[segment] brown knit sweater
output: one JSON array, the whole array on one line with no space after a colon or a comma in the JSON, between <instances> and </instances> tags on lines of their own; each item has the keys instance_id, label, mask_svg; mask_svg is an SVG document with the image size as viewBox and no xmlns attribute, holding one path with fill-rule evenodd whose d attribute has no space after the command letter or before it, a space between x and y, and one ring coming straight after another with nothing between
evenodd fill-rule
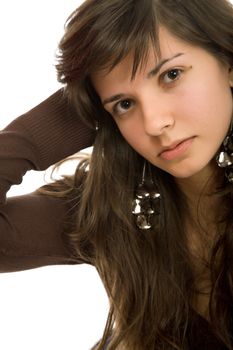
<instances>
[{"instance_id":1,"label":"brown knit sweater","mask_svg":"<svg viewBox=\"0 0 233 350\"><path fill-rule=\"evenodd\" d=\"M83 261L71 258L65 248L61 237L62 233L62 221L65 216L67 206L64 200L34 193L6 199L6 193L12 185L21 183L24 174L29 170L44 170L53 164L93 144L94 132L83 124L61 89L30 111L16 119L0 132L0 272L8 272L28 269L47 265L64 264L76 264Z\"/></svg>"}]
</instances>

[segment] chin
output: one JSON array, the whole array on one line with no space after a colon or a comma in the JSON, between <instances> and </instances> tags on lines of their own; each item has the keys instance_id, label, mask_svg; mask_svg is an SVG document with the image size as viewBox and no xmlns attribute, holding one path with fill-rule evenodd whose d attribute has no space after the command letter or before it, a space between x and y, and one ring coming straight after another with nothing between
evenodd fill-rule
<instances>
[{"instance_id":1,"label":"chin","mask_svg":"<svg viewBox=\"0 0 233 350\"><path fill-rule=\"evenodd\" d=\"M216 164L212 162L213 163L203 164L205 165L201 164L195 166L194 164L191 166L190 167L186 166L180 166L180 168L174 169L170 172L169 173L176 178L182 179L197 178L199 177L203 179L206 178L207 178L213 174L213 168L216 168Z\"/></svg>"},{"instance_id":2,"label":"chin","mask_svg":"<svg viewBox=\"0 0 233 350\"><path fill-rule=\"evenodd\" d=\"M186 179L191 178L197 174L198 173L190 172L181 172L177 173L172 173L171 175L174 177L178 179Z\"/></svg>"}]
</instances>

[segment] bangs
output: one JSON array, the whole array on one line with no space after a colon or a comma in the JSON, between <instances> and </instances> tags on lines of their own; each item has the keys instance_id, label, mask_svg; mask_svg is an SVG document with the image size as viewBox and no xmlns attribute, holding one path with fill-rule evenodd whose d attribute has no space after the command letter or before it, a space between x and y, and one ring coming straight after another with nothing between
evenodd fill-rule
<instances>
[{"instance_id":1,"label":"bangs","mask_svg":"<svg viewBox=\"0 0 233 350\"><path fill-rule=\"evenodd\" d=\"M106 69L108 73L114 68L121 62L130 54L132 54L133 60L131 76L133 80L138 70L142 69L147 62L150 49L152 48L154 52L156 58L160 57L159 40L157 33L154 28L153 32L145 33L132 33L127 39L123 37L117 43L117 47L112 47L112 50L110 52L106 52L106 60L100 54L98 64L94 67L94 71L101 69Z\"/></svg>"},{"instance_id":2,"label":"bangs","mask_svg":"<svg viewBox=\"0 0 233 350\"><path fill-rule=\"evenodd\" d=\"M142 7L142 2L138 0L124 1L107 0L91 1L87 2L71 15L67 24L67 30L68 36L64 35L59 47L62 53L59 64L56 67L59 75L59 69L62 74L59 80L63 83L67 83L79 79L83 79L100 70L105 70L110 71L128 55L133 53L132 80L138 69L142 68L148 57L149 49L152 47L157 58L160 54L158 32L158 21L156 18L153 0L145 0ZM66 59L72 57L72 61Z\"/></svg>"},{"instance_id":3,"label":"bangs","mask_svg":"<svg viewBox=\"0 0 233 350\"><path fill-rule=\"evenodd\" d=\"M142 9L141 1L135 1L133 6L125 5L125 8L121 8L121 16L116 16L113 10L113 15L114 21L111 17L112 13L112 8L110 13L99 17L92 29L95 38L91 44L92 52L87 63L87 68L91 73L100 69L104 69L111 70L131 53L133 55L132 76L133 77L138 69L147 61L149 50L152 45L157 56L159 51L158 36L158 25L153 12L152 1L145 1L145 5L148 4ZM102 28L108 28L105 30Z\"/></svg>"}]
</instances>

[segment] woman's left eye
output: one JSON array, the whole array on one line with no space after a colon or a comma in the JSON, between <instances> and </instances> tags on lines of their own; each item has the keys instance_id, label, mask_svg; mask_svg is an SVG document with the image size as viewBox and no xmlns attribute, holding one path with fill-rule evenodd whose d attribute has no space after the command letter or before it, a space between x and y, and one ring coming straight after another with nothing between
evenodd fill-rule
<instances>
[{"instance_id":1,"label":"woman's left eye","mask_svg":"<svg viewBox=\"0 0 233 350\"><path fill-rule=\"evenodd\" d=\"M167 71L161 75L160 80L163 82L161 83L170 84L175 81L179 79L183 71L182 70L182 69L175 68L173 69L172 69L168 71Z\"/></svg>"}]
</instances>

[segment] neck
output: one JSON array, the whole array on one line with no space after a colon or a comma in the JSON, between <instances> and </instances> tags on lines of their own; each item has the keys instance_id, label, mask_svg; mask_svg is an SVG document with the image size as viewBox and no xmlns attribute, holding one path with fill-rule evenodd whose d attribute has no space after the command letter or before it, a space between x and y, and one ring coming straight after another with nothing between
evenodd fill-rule
<instances>
[{"instance_id":1,"label":"neck","mask_svg":"<svg viewBox=\"0 0 233 350\"><path fill-rule=\"evenodd\" d=\"M191 213L194 219L197 218L197 213L202 214L204 221L212 221L216 218L216 214L219 210L220 201L221 201L220 197L214 194L220 184L221 174L222 170L219 168L217 168L215 164L211 164L207 169L207 167L200 172L196 174L189 178L175 179L178 186L185 195L186 196L188 205Z\"/></svg>"},{"instance_id":2,"label":"neck","mask_svg":"<svg viewBox=\"0 0 233 350\"><path fill-rule=\"evenodd\" d=\"M219 185L219 181L221 169L217 168L215 164L210 164L209 166L202 170L198 173L188 178L176 178L175 181L178 186L181 190L186 196L189 202L194 203L199 200L200 196L204 197L210 197L211 194L216 191Z\"/></svg>"},{"instance_id":3,"label":"neck","mask_svg":"<svg viewBox=\"0 0 233 350\"><path fill-rule=\"evenodd\" d=\"M188 246L191 254L194 258L196 271L202 271L203 266L201 261L209 261L212 248L219 236L219 233L224 230L224 223L220 223L220 219L224 213L224 207L221 196L217 195L218 188L221 184L222 175L222 170L215 166L210 169L206 169L199 174L197 174L191 178L185 179L175 179L178 186L185 195L187 202L187 216L185 213L185 220L184 224L187 232Z\"/></svg>"}]
</instances>

